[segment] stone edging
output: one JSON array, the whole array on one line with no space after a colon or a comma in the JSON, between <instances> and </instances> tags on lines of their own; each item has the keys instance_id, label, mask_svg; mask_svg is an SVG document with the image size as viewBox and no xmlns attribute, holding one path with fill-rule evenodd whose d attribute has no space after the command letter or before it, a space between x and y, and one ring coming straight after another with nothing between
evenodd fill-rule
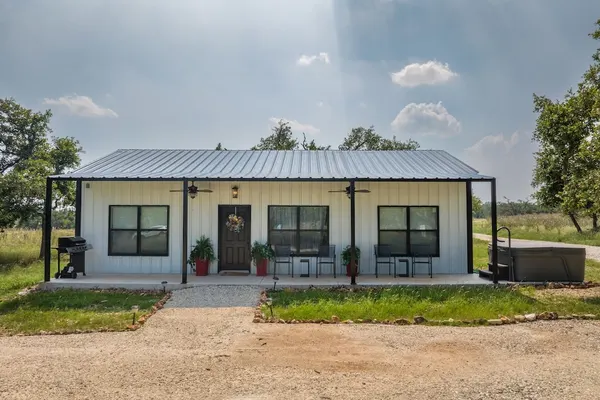
<instances>
[{"instance_id":1,"label":"stone edging","mask_svg":"<svg viewBox=\"0 0 600 400\"><path fill-rule=\"evenodd\" d=\"M255 309L253 323L305 324L372 324L395 325L417 325L426 324L430 325L471 326L493 326L552 320L595 320L600 319L600 316L593 314L581 314L558 315L558 313L548 311L537 314L533 313L522 315L514 315L513 317L501 316L495 319L455 320L451 318L447 320L428 320L421 316L416 316L411 320L405 318L401 318L392 320L362 319L354 320L339 320L341 319L333 314L330 319L300 320L287 320L268 317L262 312L262 308L267 302L267 293L264 289L260 295L259 303Z\"/></svg>"}]
</instances>

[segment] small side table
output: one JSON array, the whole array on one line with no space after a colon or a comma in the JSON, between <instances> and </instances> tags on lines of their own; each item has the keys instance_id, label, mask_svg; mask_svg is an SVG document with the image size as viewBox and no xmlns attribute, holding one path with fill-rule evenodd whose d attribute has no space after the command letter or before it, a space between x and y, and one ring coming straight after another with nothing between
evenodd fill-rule
<instances>
[{"instance_id":1,"label":"small side table","mask_svg":"<svg viewBox=\"0 0 600 400\"><path fill-rule=\"evenodd\" d=\"M306 258L302 258L301 260L300 258L300 277L310 277L310 259ZM305 264L307 265L307 273L305 274L304 275L302 265Z\"/></svg>"},{"instance_id":2,"label":"small side table","mask_svg":"<svg viewBox=\"0 0 600 400\"><path fill-rule=\"evenodd\" d=\"M397 259L396 262L399 263L404 263L406 272L403 274L401 274L399 273L394 276L397 277L395 276L401 277L408 277L410 276L409 272L409 260L407 259Z\"/></svg>"}]
</instances>

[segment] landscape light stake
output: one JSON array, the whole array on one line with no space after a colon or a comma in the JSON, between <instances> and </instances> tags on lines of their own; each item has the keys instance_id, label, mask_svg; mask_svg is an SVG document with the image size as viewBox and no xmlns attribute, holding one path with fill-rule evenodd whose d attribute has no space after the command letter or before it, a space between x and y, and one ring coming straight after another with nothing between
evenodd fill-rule
<instances>
[{"instance_id":1,"label":"landscape light stake","mask_svg":"<svg viewBox=\"0 0 600 400\"><path fill-rule=\"evenodd\" d=\"M270 309L271 319L275 318L274 317L273 310L272 298L268 298L267 297L266 302Z\"/></svg>"},{"instance_id":2,"label":"landscape light stake","mask_svg":"<svg viewBox=\"0 0 600 400\"><path fill-rule=\"evenodd\" d=\"M274 284L273 290L277 289L276 288L277 281L280 279L276 276L273 276Z\"/></svg>"},{"instance_id":3,"label":"landscape light stake","mask_svg":"<svg viewBox=\"0 0 600 400\"><path fill-rule=\"evenodd\" d=\"M161 283L163 286L163 293L166 293L166 284L169 282L165 281L162 281Z\"/></svg>"},{"instance_id":4,"label":"landscape light stake","mask_svg":"<svg viewBox=\"0 0 600 400\"><path fill-rule=\"evenodd\" d=\"M131 308L133 312L132 326L133 325L135 325L136 321L136 313L139 309L139 306L135 305Z\"/></svg>"}]
</instances>

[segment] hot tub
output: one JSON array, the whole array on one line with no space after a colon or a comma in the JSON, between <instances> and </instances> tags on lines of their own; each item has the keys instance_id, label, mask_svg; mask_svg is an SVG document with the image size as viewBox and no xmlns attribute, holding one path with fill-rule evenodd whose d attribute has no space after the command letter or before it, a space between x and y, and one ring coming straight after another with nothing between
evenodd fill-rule
<instances>
[{"instance_id":1,"label":"hot tub","mask_svg":"<svg viewBox=\"0 0 600 400\"><path fill-rule=\"evenodd\" d=\"M509 271L509 250L508 241L498 243L498 263L500 267L504 267L509 276L504 278L517 282L580 282L584 281L586 252L584 247L574 245L558 243L552 244L521 241L512 241L510 252L513 262L513 272ZM492 259L491 244L489 244L488 251L490 264Z\"/></svg>"}]
</instances>

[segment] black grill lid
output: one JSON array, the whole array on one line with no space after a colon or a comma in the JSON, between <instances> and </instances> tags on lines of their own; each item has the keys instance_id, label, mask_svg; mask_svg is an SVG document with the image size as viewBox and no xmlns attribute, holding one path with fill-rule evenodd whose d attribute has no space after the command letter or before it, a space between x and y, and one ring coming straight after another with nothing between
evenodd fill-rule
<instances>
[{"instance_id":1,"label":"black grill lid","mask_svg":"<svg viewBox=\"0 0 600 400\"><path fill-rule=\"evenodd\" d=\"M87 240L82 237L78 236L72 236L70 237L59 237L58 240L58 247L72 247L76 246L85 245Z\"/></svg>"}]
</instances>

